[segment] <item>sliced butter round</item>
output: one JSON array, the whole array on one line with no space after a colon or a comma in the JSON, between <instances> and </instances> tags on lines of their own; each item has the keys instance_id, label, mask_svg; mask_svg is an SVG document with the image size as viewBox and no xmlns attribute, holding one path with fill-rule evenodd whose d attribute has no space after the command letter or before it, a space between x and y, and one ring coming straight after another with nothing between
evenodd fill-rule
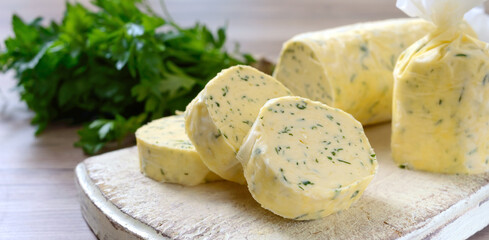
<instances>
[{"instance_id":1,"label":"sliced butter round","mask_svg":"<svg viewBox=\"0 0 489 240\"><path fill-rule=\"evenodd\" d=\"M264 105L243 144L238 154L238 158L242 164L249 190L254 198L265 208L283 217L298 220L307 220L320 218L341 210L349 208L351 204L357 201L373 178L377 169L377 162L373 151L364 132L361 124L350 115L340 110L329 107L321 103L298 97L280 97L269 101Z\"/></svg>"},{"instance_id":2,"label":"sliced butter round","mask_svg":"<svg viewBox=\"0 0 489 240\"><path fill-rule=\"evenodd\" d=\"M290 91L279 82L273 78L251 67L245 66L235 66L224 70L208 83L201 93L188 105L185 113L187 134L205 163L209 168L224 179L242 184L246 183L241 165L236 158L236 154L242 142L252 125L260 109L267 100L277 97L291 95Z\"/></svg>"},{"instance_id":3,"label":"sliced butter round","mask_svg":"<svg viewBox=\"0 0 489 240\"><path fill-rule=\"evenodd\" d=\"M147 176L157 181L175 183L190 186L222 179L212 172L205 166L200 157L186 135L184 125L184 115L176 115L155 120L143 126L136 131L136 137L139 154L140 164L141 171Z\"/></svg>"}]
</instances>

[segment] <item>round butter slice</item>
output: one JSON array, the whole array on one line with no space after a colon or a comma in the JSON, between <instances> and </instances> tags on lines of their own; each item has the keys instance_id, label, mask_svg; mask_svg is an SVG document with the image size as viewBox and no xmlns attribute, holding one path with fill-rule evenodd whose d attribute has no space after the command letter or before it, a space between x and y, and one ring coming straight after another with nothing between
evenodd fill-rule
<instances>
[{"instance_id":1,"label":"round butter slice","mask_svg":"<svg viewBox=\"0 0 489 240\"><path fill-rule=\"evenodd\" d=\"M140 168L143 174L157 181L175 183L190 186L222 179L206 167L185 133L185 124L183 115L176 115L155 120L143 126L136 131L136 137L139 154L140 164Z\"/></svg>"},{"instance_id":2,"label":"round butter slice","mask_svg":"<svg viewBox=\"0 0 489 240\"><path fill-rule=\"evenodd\" d=\"M249 190L254 198L265 208L282 217L298 220L306 220L317 219L348 208L361 197L364 191L375 175L377 170L377 160L360 123L349 114L337 109L329 107L321 103L298 97L281 97L269 101L264 105L237 155L242 164Z\"/></svg>"},{"instance_id":3,"label":"round butter slice","mask_svg":"<svg viewBox=\"0 0 489 240\"><path fill-rule=\"evenodd\" d=\"M188 105L185 113L187 134L205 163L211 170L223 178L237 183L244 184L243 170L236 156L242 142L252 125L261 107L270 99L282 96L291 95L290 91L275 79L249 66L235 66L222 71L208 83L198 96Z\"/></svg>"}]
</instances>

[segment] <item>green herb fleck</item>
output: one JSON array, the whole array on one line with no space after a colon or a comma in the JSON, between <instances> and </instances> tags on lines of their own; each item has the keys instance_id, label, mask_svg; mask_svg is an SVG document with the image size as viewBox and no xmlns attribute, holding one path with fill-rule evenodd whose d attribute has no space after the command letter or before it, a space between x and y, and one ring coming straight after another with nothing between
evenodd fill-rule
<instances>
[{"instance_id":1,"label":"green herb fleck","mask_svg":"<svg viewBox=\"0 0 489 240\"><path fill-rule=\"evenodd\" d=\"M337 159L338 162L347 163L345 164L350 164L351 166L351 163L350 162L339 159Z\"/></svg>"},{"instance_id":2,"label":"green herb fleck","mask_svg":"<svg viewBox=\"0 0 489 240\"><path fill-rule=\"evenodd\" d=\"M306 108L307 104L308 103L302 102L302 104L298 103L296 105L297 108L301 110L304 110Z\"/></svg>"},{"instance_id":3,"label":"green herb fleck","mask_svg":"<svg viewBox=\"0 0 489 240\"><path fill-rule=\"evenodd\" d=\"M224 96L226 96L228 92L229 91L227 86L226 85L223 89L222 87L223 95Z\"/></svg>"},{"instance_id":4,"label":"green herb fleck","mask_svg":"<svg viewBox=\"0 0 489 240\"><path fill-rule=\"evenodd\" d=\"M357 190L352 194L351 199L355 198L359 193L359 190Z\"/></svg>"},{"instance_id":5,"label":"green herb fleck","mask_svg":"<svg viewBox=\"0 0 489 240\"><path fill-rule=\"evenodd\" d=\"M287 127L289 126L285 126L283 130L279 131L279 134L285 133L289 133L291 130L292 129Z\"/></svg>"},{"instance_id":6,"label":"green herb fleck","mask_svg":"<svg viewBox=\"0 0 489 240\"><path fill-rule=\"evenodd\" d=\"M426 46L426 43L422 45L414 52L416 53L420 51L420 50Z\"/></svg>"},{"instance_id":7,"label":"green herb fleck","mask_svg":"<svg viewBox=\"0 0 489 240\"><path fill-rule=\"evenodd\" d=\"M362 44L360 47L360 50L365 53L369 52L368 51L368 49L366 45Z\"/></svg>"},{"instance_id":8,"label":"green herb fleck","mask_svg":"<svg viewBox=\"0 0 489 240\"><path fill-rule=\"evenodd\" d=\"M461 101L464 93L465 87L463 87L460 94L458 101L458 102L462 102Z\"/></svg>"},{"instance_id":9,"label":"green herb fleck","mask_svg":"<svg viewBox=\"0 0 489 240\"><path fill-rule=\"evenodd\" d=\"M164 177L165 174L163 170L163 169L160 168L160 172L162 176L163 175Z\"/></svg>"},{"instance_id":10,"label":"green herb fleck","mask_svg":"<svg viewBox=\"0 0 489 240\"><path fill-rule=\"evenodd\" d=\"M308 215L307 213L305 214L303 214L294 218L294 220L297 220L302 218Z\"/></svg>"},{"instance_id":11,"label":"green herb fleck","mask_svg":"<svg viewBox=\"0 0 489 240\"><path fill-rule=\"evenodd\" d=\"M332 199L332 200L336 199L340 194L341 193L341 189L340 190L341 187L341 185L340 185L338 189L334 189L336 190L334 191L334 195Z\"/></svg>"},{"instance_id":12,"label":"green herb fleck","mask_svg":"<svg viewBox=\"0 0 489 240\"><path fill-rule=\"evenodd\" d=\"M455 55L457 57L467 57L468 55L460 53Z\"/></svg>"},{"instance_id":13,"label":"green herb fleck","mask_svg":"<svg viewBox=\"0 0 489 240\"><path fill-rule=\"evenodd\" d=\"M315 184L311 182L308 180L304 180L306 181L302 181L301 183L306 186L309 185L313 185Z\"/></svg>"},{"instance_id":14,"label":"green herb fleck","mask_svg":"<svg viewBox=\"0 0 489 240\"><path fill-rule=\"evenodd\" d=\"M278 146L279 147L275 147L275 150L278 155L279 153L282 149L282 147Z\"/></svg>"},{"instance_id":15,"label":"green herb fleck","mask_svg":"<svg viewBox=\"0 0 489 240\"><path fill-rule=\"evenodd\" d=\"M254 155L257 156L255 155L260 155L262 152L260 148L258 148L254 150Z\"/></svg>"},{"instance_id":16,"label":"green herb fleck","mask_svg":"<svg viewBox=\"0 0 489 240\"><path fill-rule=\"evenodd\" d=\"M356 77L356 74L352 74L350 78L350 81L352 84L355 79Z\"/></svg>"},{"instance_id":17,"label":"green herb fleck","mask_svg":"<svg viewBox=\"0 0 489 240\"><path fill-rule=\"evenodd\" d=\"M467 153L469 155L471 155L477 152L478 148L477 147Z\"/></svg>"}]
</instances>

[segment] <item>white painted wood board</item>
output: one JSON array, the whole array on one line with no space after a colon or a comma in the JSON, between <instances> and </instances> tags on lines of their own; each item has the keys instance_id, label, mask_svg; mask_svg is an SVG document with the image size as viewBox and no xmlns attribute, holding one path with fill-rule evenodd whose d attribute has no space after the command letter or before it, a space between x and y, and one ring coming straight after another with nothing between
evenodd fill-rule
<instances>
[{"instance_id":1,"label":"white painted wood board","mask_svg":"<svg viewBox=\"0 0 489 240\"><path fill-rule=\"evenodd\" d=\"M471 176L465 175L445 175L401 169L395 165L390 156L390 124L384 124L367 128L366 133L377 154L379 165L378 174L369 186L360 200L348 210L337 213L320 220L302 222L284 219L263 209L253 200L246 187L227 182L217 182L191 187L185 187L174 184L159 183L145 177L140 173L137 155L137 148L133 147L89 158L77 167L76 172L83 215L89 225L100 239L246 239L466 239L489 224L489 173Z\"/></svg>"}]
</instances>

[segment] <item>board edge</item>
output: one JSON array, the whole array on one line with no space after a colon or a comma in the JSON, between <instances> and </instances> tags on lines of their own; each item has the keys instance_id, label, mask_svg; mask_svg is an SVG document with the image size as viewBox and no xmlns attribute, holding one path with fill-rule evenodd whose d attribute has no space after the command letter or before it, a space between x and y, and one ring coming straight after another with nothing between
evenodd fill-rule
<instances>
[{"instance_id":1,"label":"board edge","mask_svg":"<svg viewBox=\"0 0 489 240\"><path fill-rule=\"evenodd\" d=\"M463 199L437 215L434 217L428 219L429 222L422 227L408 233L397 240L418 239L444 239L448 236L453 239L466 239L483 229L489 225L489 218L478 218L479 222L470 227L463 229L460 228L461 224L466 225L469 220L475 215L480 215L481 211L489 214L489 185L484 185L479 190L472 194L467 198ZM443 220L448 218L450 220ZM455 236L451 234L457 234Z\"/></svg>"},{"instance_id":2,"label":"board edge","mask_svg":"<svg viewBox=\"0 0 489 240\"><path fill-rule=\"evenodd\" d=\"M93 182L89 176L85 164L82 162L75 167L75 184L78 192L82 215L85 221L98 239L161 239L168 240L169 238L160 234L153 228L137 220L123 212L106 198L100 190Z\"/></svg>"}]
</instances>

